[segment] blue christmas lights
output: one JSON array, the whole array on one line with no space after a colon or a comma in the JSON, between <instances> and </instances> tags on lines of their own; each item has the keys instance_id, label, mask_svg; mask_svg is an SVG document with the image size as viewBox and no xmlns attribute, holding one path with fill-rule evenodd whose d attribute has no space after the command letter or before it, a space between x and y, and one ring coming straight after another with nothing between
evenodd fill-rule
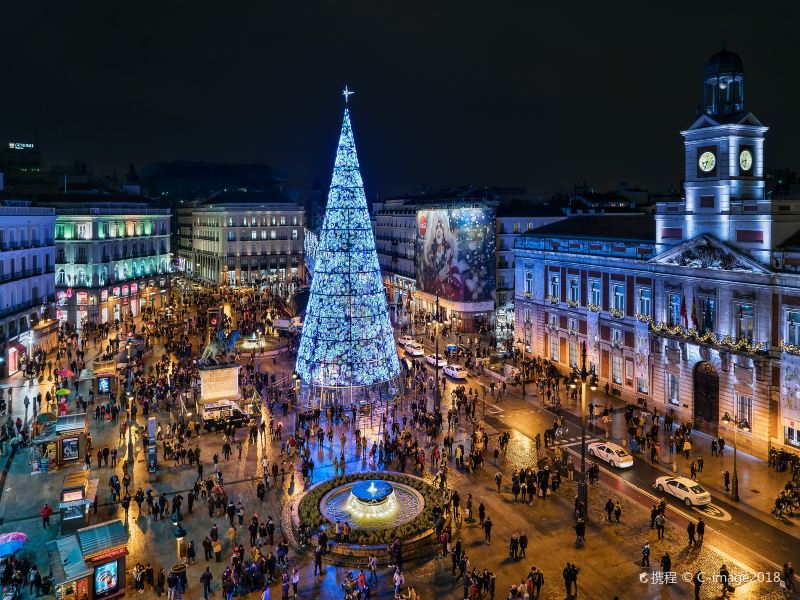
<instances>
[{"instance_id":1,"label":"blue christmas lights","mask_svg":"<svg viewBox=\"0 0 800 600\"><path fill-rule=\"evenodd\" d=\"M399 362L389 318L387 305L350 120L349 111L345 110L325 215L316 251L315 269L297 357L296 370L303 382L316 386L331 387L365 386L388 381L399 375Z\"/></svg>"}]
</instances>

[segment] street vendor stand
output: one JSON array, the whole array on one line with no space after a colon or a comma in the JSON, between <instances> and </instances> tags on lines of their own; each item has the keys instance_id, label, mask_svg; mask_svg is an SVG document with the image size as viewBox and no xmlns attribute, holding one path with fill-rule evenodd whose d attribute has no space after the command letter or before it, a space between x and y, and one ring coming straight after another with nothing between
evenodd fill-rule
<instances>
[{"instance_id":1,"label":"street vendor stand","mask_svg":"<svg viewBox=\"0 0 800 600\"><path fill-rule=\"evenodd\" d=\"M62 465L79 464L85 455L88 431L88 421L86 413L60 416L56 418L44 417L44 413L40 416L44 422L37 423L37 432L31 440L31 466L32 472L46 472Z\"/></svg>"},{"instance_id":2,"label":"street vendor stand","mask_svg":"<svg viewBox=\"0 0 800 600\"><path fill-rule=\"evenodd\" d=\"M63 600L90 600L120 597L125 595L126 577L127 533L123 523L116 519L96 525L79 529L73 534L59 538L46 544L50 566L53 574L56 598Z\"/></svg>"},{"instance_id":3,"label":"street vendor stand","mask_svg":"<svg viewBox=\"0 0 800 600\"><path fill-rule=\"evenodd\" d=\"M95 501L99 479L89 479L89 471L79 471L65 475L60 494L59 508L61 513L61 534L73 533L88 523L91 506Z\"/></svg>"},{"instance_id":4,"label":"street vendor stand","mask_svg":"<svg viewBox=\"0 0 800 600\"><path fill-rule=\"evenodd\" d=\"M109 360L102 360L96 359L93 364L93 381L92 383L96 401L101 402L109 401L112 392L115 392L116 380L116 358Z\"/></svg>"}]
</instances>

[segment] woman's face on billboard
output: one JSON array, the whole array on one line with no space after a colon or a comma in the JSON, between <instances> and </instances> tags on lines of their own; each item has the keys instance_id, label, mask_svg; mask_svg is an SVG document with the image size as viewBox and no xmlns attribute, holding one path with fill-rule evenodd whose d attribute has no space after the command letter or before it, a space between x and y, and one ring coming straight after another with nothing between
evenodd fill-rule
<instances>
[{"instance_id":1,"label":"woman's face on billboard","mask_svg":"<svg viewBox=\"0 0 800 600\"><path fill-rule=\"evenodd\" d=\"M443 227L441 221L437 221L435 229L435 240L437 244L441 244L443 242L444 234Z\"/></svg>"}]
</instances>

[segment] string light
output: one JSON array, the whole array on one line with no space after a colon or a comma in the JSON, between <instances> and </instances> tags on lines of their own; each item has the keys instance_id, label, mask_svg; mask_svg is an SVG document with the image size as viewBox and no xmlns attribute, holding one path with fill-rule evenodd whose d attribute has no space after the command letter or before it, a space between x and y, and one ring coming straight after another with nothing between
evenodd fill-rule
<instances>
[{"instance_id":1,"label":"string light","mask_svg":"<svg viewBox=\"0 0 800 600\"><path fill-rule=\"evenodd\" d=\"M348 110L345 110L325 215L316 250L316 257L309 301L297 356L296 371L305 383L325 387L365 386L389 381L399 375L400 367L391 327L386 299Z\"/></svg>"}]
</instances>

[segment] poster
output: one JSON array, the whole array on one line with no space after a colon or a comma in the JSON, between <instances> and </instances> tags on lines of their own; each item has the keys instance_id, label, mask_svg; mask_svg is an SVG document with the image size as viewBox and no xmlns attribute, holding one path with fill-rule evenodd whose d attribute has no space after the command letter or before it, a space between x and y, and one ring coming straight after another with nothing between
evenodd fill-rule
<instances>
[{"instance_id":1,"label":"poster","mask_svg":"<svg viewBox=\"0 0 800 600\"><path fill-rule=\"evenodd\" d=\"M62 461L76 460L79 459L79 440L76 436L72 438L62 438Z\"/></svg>"},{"instance_id":2,"label":"poster","mask_svg":"<svg viewBox=\"0 0 800 600\"><path fill-rule=\"evenodd\" d=\"M95 568L95 597L101 597L118 591L119 585L118 563L116 560L102 565Z\"/></svg>"},{"instance_id":3,"label":"poster","mask_svg":"<svg viewBox=\"0 0 800 600\"><path fill-rule=\"evenodd\" d=\"M98 382L97 386L99 395L109 395L111 388L111 378L107 376L98 377Z\"/></svg>"},{"instance_id":4,"label":"poster","mask_svg":"<svg viewBox=\"0 0 800 600\"><path fill-rule=\"evenodd\" d=\"M495 237L496 221L494 208L465 208L461 209L443 209L421 210L417 212L417 237L415 245L415 265L418 290L429 294L437 294L443 298L458 302L482 302L495 300L496 276Z\"/></svg>"}]
</instances>

